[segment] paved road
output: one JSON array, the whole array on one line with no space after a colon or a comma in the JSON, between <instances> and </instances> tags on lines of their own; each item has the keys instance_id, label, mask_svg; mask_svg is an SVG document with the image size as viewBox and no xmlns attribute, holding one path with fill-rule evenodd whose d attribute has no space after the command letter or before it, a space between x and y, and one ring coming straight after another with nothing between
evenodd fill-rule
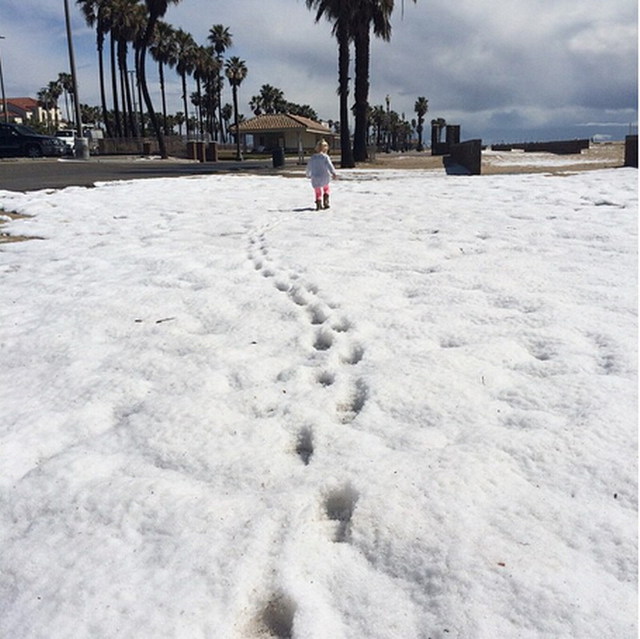
<instances>
[{"instance_id":1,"label":"paved road","mask_svg":"<svg viewBox=\"0 0 640 639\"><path fill-rule=\"evenodd\" d=\"M157 177L175 177L197 175L205 175L220 172L277 172L272 167L272 160L248 160L241 162L222 161L214 163L174 160L156 160L132 157L124 158L115 158L97 157L86 161L70 159L29 159L25 158L0 160L0 190L21 191L30 191L49 188L63 188L69 186L91 186L98 181L126 180Z\"/></svg>"}]
</instances>

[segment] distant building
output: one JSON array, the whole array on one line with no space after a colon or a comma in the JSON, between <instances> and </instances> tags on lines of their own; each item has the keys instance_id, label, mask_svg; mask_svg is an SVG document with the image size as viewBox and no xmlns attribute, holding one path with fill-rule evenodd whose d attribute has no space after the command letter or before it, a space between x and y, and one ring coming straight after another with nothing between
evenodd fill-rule
<instances>
[{"instance_id":1,"label":"distant building","mask_svg":"<svg viewBox=\"0 0 640 639\"><path fill-rule=\"evenodd\" d=\"M8 98L5 105L0 98L0 121L5 121L5 112L10 123L25 124L41 122L54 122L59 123L61 120L61 110L57 108L46 109L35 99L27 97L21 97L17 98Z\"/></svg>"},{"instance_id":2,"label":"distant building","mask_svg":"<svg viewBox=\"0 0 640 639\"><path fill-rule=\"evenodd\" d=\"M244 121L239 124L240 135L246 140L247 134L252 136L254 150L269 151L281 147L287 151L301 153L312 150L320 139L325 139L332 147L335 136L332 130L320 123L305 117L286 113L280 114L268 114L260 115ZM230 131L235 134L235 126L231 126Z\"/></svg>"}]
</instances>

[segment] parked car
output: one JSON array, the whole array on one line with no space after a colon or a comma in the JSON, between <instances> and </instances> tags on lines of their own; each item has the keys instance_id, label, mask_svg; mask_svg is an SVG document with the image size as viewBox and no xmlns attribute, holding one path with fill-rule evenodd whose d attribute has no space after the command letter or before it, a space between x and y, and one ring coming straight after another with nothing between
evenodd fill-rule
<instances>
[{"instance_id":1,"label":"parked car","mask_svg":"<svg viewBox=\"0 0 640 639\"><path fill-rule=\"evenodd\" d=\"M103 134L102 130L87 127L83 129L83 135L91 155L95 155L99 154L99 146L98 139L103 139ZM60 129L55 132L56 137L64 141L67 147L67 154L73 155L75 151L75 145L76 139L75 130L69 129Z\"/></svg>"},{"instance_id":2,"label":"parked car","mask_svg":"<svg viewBox=\"0 0 640 639\"><path fill-rule=\"evenodd\" d=\"M7 156L19 156L36 157L49 156L58 157L66 154L66 146L65 142L53 136L39 134L28 126L17 124L0 123L0 157Z\"/></svg>"},{"instance_id":3,"label":"parked car","mask_svg":"<svg viewBox=\"0 0 640 639\"><path fill-rule=\"evenodd\" d=\"M75 141L75 131L70 129L60 129L55 132L55 137L63 141L66 145L66 150L67 154L71 155L74 151Z\"/></svg>"}]
</instances>

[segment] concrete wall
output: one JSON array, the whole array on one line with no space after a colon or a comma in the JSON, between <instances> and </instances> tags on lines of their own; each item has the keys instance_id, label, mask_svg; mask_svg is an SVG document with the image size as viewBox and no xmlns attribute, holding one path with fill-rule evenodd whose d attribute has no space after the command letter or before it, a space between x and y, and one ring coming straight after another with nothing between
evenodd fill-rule
<instances>
[{"instance_id":1,"label":"concrete wall","mask_svg":"<svg viewBox=\"0 0 640 639\"><path fill-rule=\"evenodd\" d=\"M159 154L158 144L155 137L139 138L130 139L122 138L106 138L97 140L100 155L140 155ZM176 157L187 157L187 147L185 141L179 136L166 136L165 139L168 155Z\"/></svg>"},{"instance_id":2,"label":"concrete wall","mask_svg":"<svg viewBox=\"0 0 640 639\"><path fill-rule=\"evenodd\" d=\"M523 147L525 152L547 152L557 154L579 154L584 149L588 149L590 143L588 139L580 139L576 140L568 140L541 142L529 143L524 144Z\"/></svg>"},{"instance_id":3,"label":"concrete wall","mask_svg":"<svg viewBox=\"0 0 640 639\"><path fill-rule=\"evenodd\" d=\"M524 150L526 152L546 152L558 154L579 154L582 149L588 149L590 144L589 139L580 139L578 140L569 140L542 142L526 143L500 144L492 144L490 149L498 151L510 151L514 149Z\"/></svg>"},{"instance_id":4,"label":"concrete wall","mask_svg":"<svg viewBox=\"0 0 640 639\"><path fill-rule=\"evenodd\" d=\"M445 162L445 166L448 173L454 174L481 175L481 163L482 139L474 139L451 145L449 155ZM461 167L465 170L460 171L455 169Z\"/></svg>"},{"instance_id":5,"label":"concrete wall","mask_svg":"<svg viewBox=\"0 0 640 639\"><path fill-rule=\"evenodd\" d=\"M625 139L625 157L624 166L638 168L638 135L628 135Z\"/></svg>"}]
</instances>

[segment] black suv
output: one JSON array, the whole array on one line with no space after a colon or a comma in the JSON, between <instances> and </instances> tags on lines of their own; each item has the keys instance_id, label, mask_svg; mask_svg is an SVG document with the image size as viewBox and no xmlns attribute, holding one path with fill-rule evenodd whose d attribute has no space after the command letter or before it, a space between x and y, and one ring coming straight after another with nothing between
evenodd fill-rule
<instances>
[{"instance_id":1,"label":"black suv","mask_svg":"<svg viewBox=\"0 0 640 639\"><path fill-rule=\"evenodd\" d=\"M64 142L53 136L41 135L29 127L17 124L10 124L0 123L0 157L11 156L24 156L31 157L54 156L61 156L65 154L66 150L66 146Z\"/></svg>"}]
</instances>

